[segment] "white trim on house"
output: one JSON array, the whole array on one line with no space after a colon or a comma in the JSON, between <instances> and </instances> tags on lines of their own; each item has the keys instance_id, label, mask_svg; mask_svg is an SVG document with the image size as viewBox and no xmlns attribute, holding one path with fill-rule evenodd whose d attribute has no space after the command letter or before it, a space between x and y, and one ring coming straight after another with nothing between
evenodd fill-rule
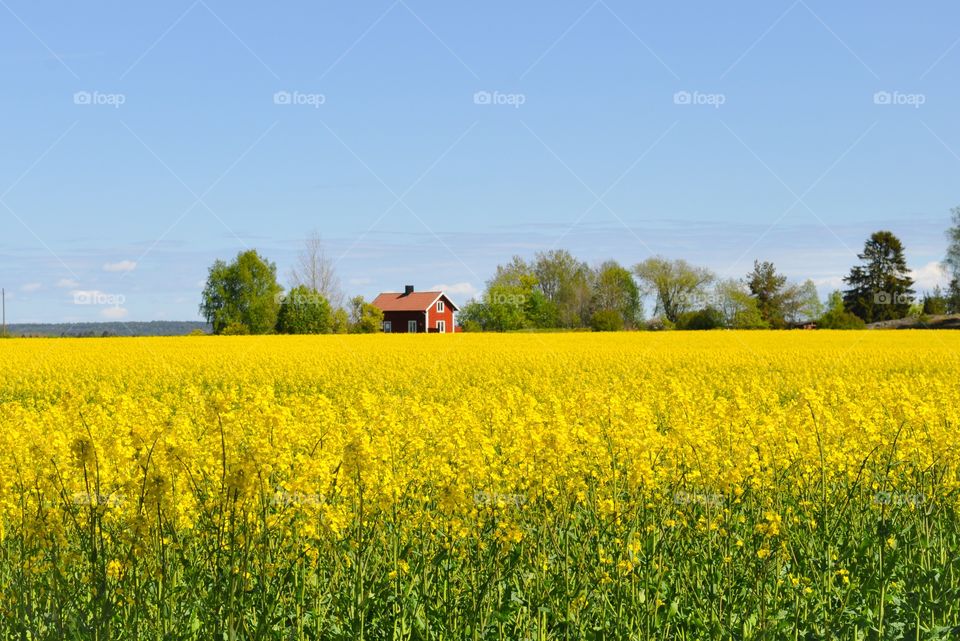
<instances>
[{"instance_id":1,"label":"white trim on house","mask_svg":"<svg viewBox=\"0 0 960 641\"><path fill-rule=\"evenodd\" d=\"M438 301L442 298L446 298L450 301L452 306L454 307L454 311L456 311L456 306L449 297L445 293L441 291L437 297L431 302L430 306L428 306L426 311L430 309L431 307L435 306Z\"/></svg>"},{"instance_id":2,"label":"white trim on house","mask_svg":"<svg viewBox=\"0 0 960 641\"><path fill-rule=\"evenodd\" d=\"M438 320L436 321L437 331L439 333L446 333L446 329L445 320Z\"/></svg>"}]
</instances>

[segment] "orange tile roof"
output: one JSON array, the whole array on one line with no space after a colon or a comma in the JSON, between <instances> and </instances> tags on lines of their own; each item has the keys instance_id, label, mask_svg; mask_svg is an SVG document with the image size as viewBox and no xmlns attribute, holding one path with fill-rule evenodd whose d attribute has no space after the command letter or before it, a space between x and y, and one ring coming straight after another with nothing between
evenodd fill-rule
<instances>
[{"instance_id":1,"label":"orange tile roof","mask_svg":"<svg viewBox=\"0 0 960 641\"><path fill-rule=\"evenodd\" d=\"M373 301L372 304L383 311L425 311L444 293L439 291L416 291L409 294L388 292L379 294ZM451 301L450 304L455 311L457 308Z\"/></svg>"}]
</instances>

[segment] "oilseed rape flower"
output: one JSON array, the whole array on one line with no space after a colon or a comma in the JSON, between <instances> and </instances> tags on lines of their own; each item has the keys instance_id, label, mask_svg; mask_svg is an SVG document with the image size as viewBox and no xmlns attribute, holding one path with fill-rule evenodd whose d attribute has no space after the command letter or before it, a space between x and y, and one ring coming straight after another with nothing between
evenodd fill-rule
<instances>
[{"instance_id":1,"label":"oilseed rape flower","mask_svg":"<svg viewBox=\"0 0 960 641\"><path fill-rule=\"evenodd\" d=\"M0 637L33 638L564 638L860 638L864 621L925 637L960 618L956 599L928 599L926 595L958 592L960 504L960 333L825 331L505 335L185 337L99 340L0 340ZM897 599L913 609L884 607L895 576Z\"/></svg>"}]
</instances>

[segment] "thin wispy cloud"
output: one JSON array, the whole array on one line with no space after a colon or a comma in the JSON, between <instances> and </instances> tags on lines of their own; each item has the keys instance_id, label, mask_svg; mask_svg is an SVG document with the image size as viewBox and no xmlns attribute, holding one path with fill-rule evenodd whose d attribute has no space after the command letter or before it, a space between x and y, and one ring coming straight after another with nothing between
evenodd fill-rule
<instances>
[{"instance_id":1,"label":"thin wispy cloud","mask_svg":"<svg viewBox=\"0 0 960 641\"><path fill-rule=\"evenodd\" d=\"M441 284L433 285L430 289L433 291L442 291L450 295L454 295L466 297L473 297L479 294L480 290L470 282L458 282L460 283L446 284Z\"/></svg>"},{"instance_id":2,"label":"thin wispy cloud","mask_svg":"<svg viewBox=\"0 0 960 641\"><path fill-rule=\"evenodd\" d=\"M125 260L113 263L107 263L103 265L103 271L114 273L133 272L137 266L137 261Z\"/></svg>"}]
</instances>

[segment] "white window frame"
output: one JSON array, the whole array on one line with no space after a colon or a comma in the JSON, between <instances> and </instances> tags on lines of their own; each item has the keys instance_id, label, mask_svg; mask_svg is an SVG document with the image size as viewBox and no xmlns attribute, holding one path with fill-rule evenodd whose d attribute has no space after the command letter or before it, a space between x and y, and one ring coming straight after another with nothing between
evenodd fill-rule
<instances>
[{"instance_id":1,"label":"white window frame","mask_svg":"<svg viewBox=\"0 0 960 641\"><path fill-rule=\"evenodd\" d=\"M386 333L392 333L392 321L383 321L383 332Z\"/></svg>"},{"instance_id":2,"label":"white window frame","mask_svg":"<svg viewBox=\"0 0 960 641\"><path fill-rule=\"evenodd\" d=\"M437 332L440 333L446 333L446 329L445 320L438 320L437 323Z\"/></svg>"},{"instance_id":3,"label":"white window frame","mask_svg":"<svg viewBox=\"0 0 960 641\"><path fill-rule=\"evenodd\" d=\"M408 320L407 327L407 333L418 333L417 324L417 320Z\"/></svg>"},{"instance_id":4,"label":"white window frame","mask_svg":"<svg viewBox=\"0 0 960 641\"><path fill-rule=\"evenodd\" d=\"M436 304L436 311L439 312L444 312L444 303L442 300L438 300Z\"/></svg>"}]
</instances>

